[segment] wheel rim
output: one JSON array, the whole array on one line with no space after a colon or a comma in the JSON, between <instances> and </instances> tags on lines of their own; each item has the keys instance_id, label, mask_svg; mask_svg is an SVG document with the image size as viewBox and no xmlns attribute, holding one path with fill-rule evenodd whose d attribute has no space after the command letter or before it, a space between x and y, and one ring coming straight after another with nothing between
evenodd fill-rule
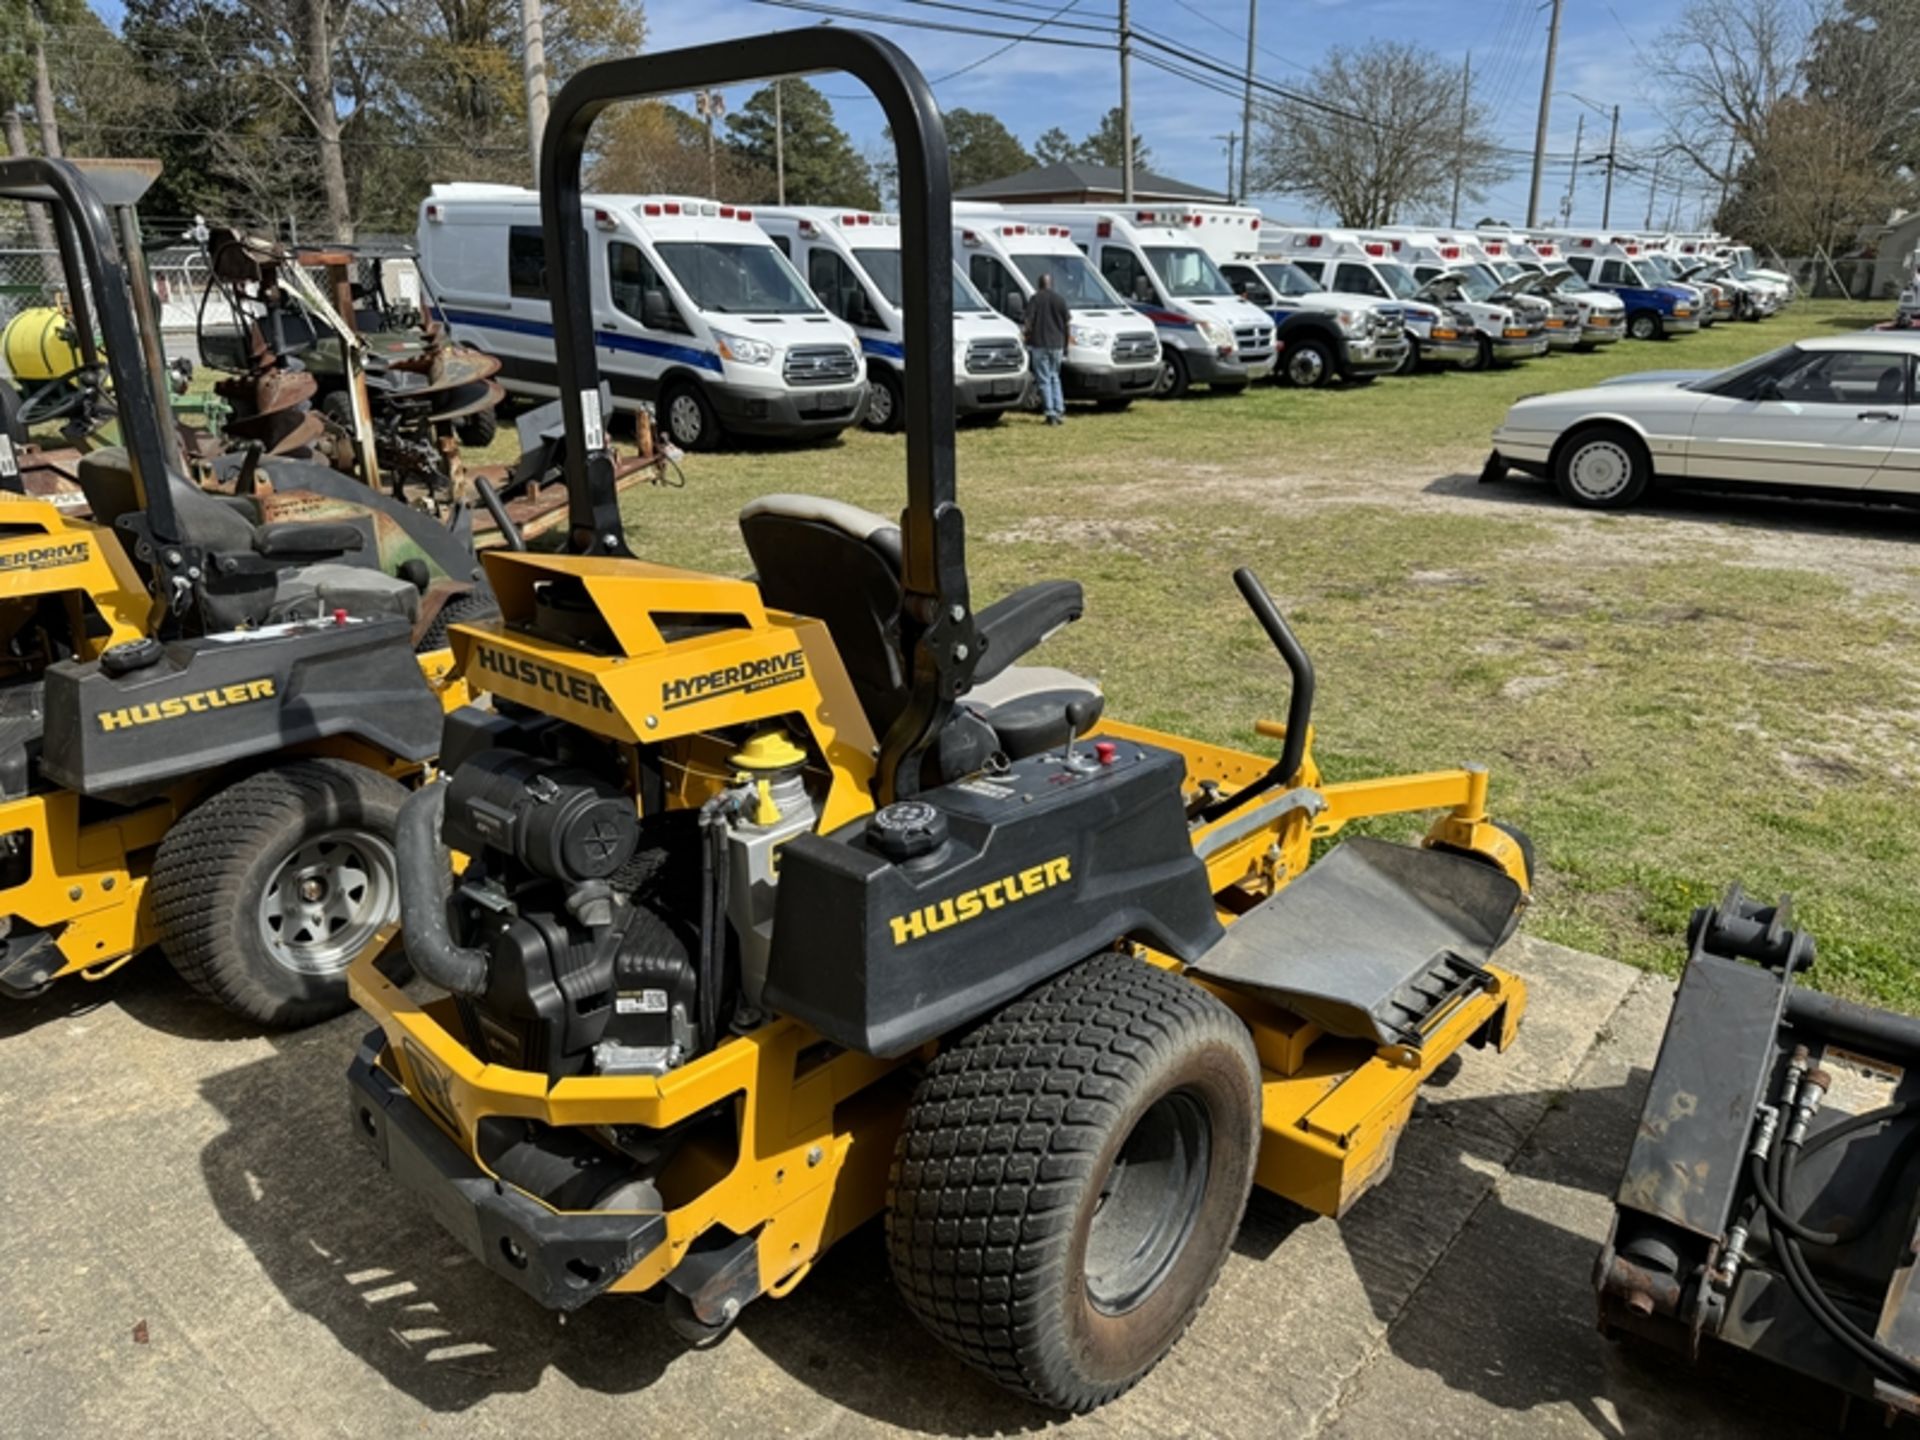
<instances>
[{"instance_id":1,"label":"wheel rim","mask_svg":"<svg viewBox=\"0 0 1920 1440\"><path fill-rule=\"evenodd\" d=\"M1576 449L1570 458L1568 468L1569 483L1577 493L1588 500L1603 501L1618 497L1629 485L1633 476L1633 459L1622 444L1609 439L1585 442Z\"/></svg>"},{"instance_id":2,"label":"wheel rim","mask_svg":"<svg viewBox=\"0 0 1920 1440\"><path fill-rule=\"evenodd\" d=\"M869 424L877 428L883 428L891 423L894 412L894 403L891 389L886 384L877 382L871 387L868 410Z\"/></svg>"},{"instance_id":3,"label":"wheel rim","mask_svg":"<svg viewBox=\"0 0 1920 1440\"><path fill-rule=\"evenodd\" d=\"M1318 350L1309 348L1295 351L1288 363L1288 377L1296 385L1307 386L1317 385L1325 374L1325 359Z\"/></svg>"},{"instance_id":4,"label":"wheel rim","mask_svg":"<svg viewBox=\"0 0 1920 1440\"><path fill-rule=\"evenodd\" d=\"M328 975L343 969L380 928L398 916L396 870L393 848L383 839L364 831L341 829L308 838L278 865L261 900L258 917L261 936L271 956L286 969L305 975Z\"/></svg>"},{"instance_id":5,"label":"wheel rim","mask_svg":"<svg viewBox=\"0 0 1920 1440\"><path fill-rule=\"evenodd\" d=\"M1634 317L1630 325L1630 332L1635 339L1651 339L1656 329L1652 317L1643 315Z\"/></svg>"},{"instance_id":6,"label":"wheel rim","mask_svg":"<svg viewBox=\"0 0 1920 1440\"><path fill-rule=\"evenodd\" d=\"M1176 363L1170 357L1163 359L1156 393L1164 395L1172 392L1176 386L1178 378Z\"/></svg>"},{"instance_id":7,"label":"wheel rim","mask_svg":"<svg viewBox=\"0 0 1920 1440\"><path fill-rule=\"evenodd\" d=\"M704 420L699 401L691 394L682 392L673 397L669 407L669 424L676 441L684 446L690 446L698 443L704 427Z\"/></svg>"},{"instance_id":8,"label":"wheel rim","mask_svg":"<svg viewBox=\"0 0 1920 1440\"><path fill-rule=\"evenodd\" d=\"M1181 1254L1202 1209L1209 1169L1211 1129L1207 1108L1192 1092L1178 1089L1155 1102L1138 1121L1111 1163L1089 1227L1084 1280L1090 1304L1103 1314L1119 1315L1139 1307L1164 1280Z\"/></svg>"}]
</instances>

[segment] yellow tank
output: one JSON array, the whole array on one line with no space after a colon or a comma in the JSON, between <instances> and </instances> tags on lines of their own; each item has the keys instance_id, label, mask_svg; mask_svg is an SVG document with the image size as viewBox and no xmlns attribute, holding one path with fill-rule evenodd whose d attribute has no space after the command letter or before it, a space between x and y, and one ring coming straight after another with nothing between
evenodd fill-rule
<instances>
[{"instance_id":1,"label":"yellow tank","mask_svg":"<svg viewBox=\"0 0 1920 1440\"><path fill-rule=\"evenodd\" d=\"M0 332L0 367L18 385L36 384L68 374L80 367L83 361L70 318L57 307L37 307L19 312Z\"/></svg>"}]
</instances>

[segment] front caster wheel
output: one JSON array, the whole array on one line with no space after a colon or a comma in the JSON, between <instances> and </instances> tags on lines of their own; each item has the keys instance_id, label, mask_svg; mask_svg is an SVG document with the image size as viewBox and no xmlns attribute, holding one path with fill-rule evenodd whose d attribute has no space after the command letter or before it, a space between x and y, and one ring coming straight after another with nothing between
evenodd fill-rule
<instances>
[{"instance_id":1,"label":"front caster wheel","mask_svg":"<svg viewBox=\"0 0 1920 1440\"><path fill-rule=\"evenodd\" d=\"M1225 1005L1195 984L1127 956L1103 953L1015 1001L937 1057L924 1077L895 1150L887 1227L892 1272L909 1307L948 1348L1013 1391L1053 1408L1084 1413L1137 1384L1178 1341L1209 1293L1240 1223L1261 1135L1259 1066L1248 1031Z\"/></svg>"}]
</instances>

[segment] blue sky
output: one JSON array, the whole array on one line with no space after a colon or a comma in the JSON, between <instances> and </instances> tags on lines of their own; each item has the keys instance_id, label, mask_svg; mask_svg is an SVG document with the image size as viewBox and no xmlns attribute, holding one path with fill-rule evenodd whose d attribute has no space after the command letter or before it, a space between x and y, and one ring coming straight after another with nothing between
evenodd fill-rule
<instances>
[{"instance_id":1,"label":"blue sky","mask_svg":"<svg viewBox=\"0 0 1920 1440\"><path fill-rule=\"evenodd\" d=\"M1457 65L1472 51L1476 94L1493 105L1496 136L1505 146L1532 148L1547 23L1543 0L1482 0L1466 5L1404 0L1260 0L1257 74L1276 83L1297 86L1328 47L1391 38L1423 45ZM1573 153L1577 120L1586 115L1583 156L1604 153L1607 119L1566 92L1605 108L1622 106L1622 152L1652 145L1663 128L1646 92L1639 56L1651 51L1675 7L1667 0L1566 0L1548 149L1559 156ZM1113 53L1023 42L995 59L935 85L942 105L990 110L1028 142L1054 124L1078 138L1118 99L1118 63ZM1218 187L1225 179L1225 135L1240 128L1237 100L1136 63L1132 76L1137 125L1160 172ZM749 0L646 0L650 49L663 49L819 23L822 16ZM1245 64L1246 0L1132 0L1132 22L1237 69ZM1045 18L1052 0L957 0L945 6L904 0L825 0L842 9L1018 33L1030 27L962 12L954 4ZM932 77L946 76L994 53L1004 40L887 25L870 26L898 42ZM880 144L879 110L849 81L825 77L817 82L834 97L840 122L865 149ZM1529 174L1525 162L1476 209L1518 222L1525 218ZM1618 181L1614 223L1643 222L1649 194L1645 170ZM1575 187L1574 220L1599 222L1602 184L1599 168L1587 166ZM1542 187L1542 218L1557 213L1568 182L1564 159L1550 167ZM1115 0L1079 0L1060 19L1093 23L1112 19ZM1274 216L1317 219L1305 201L1271 196L1259 202ZM1680 215L1690 224L1704 196L1697 180L1680 196ZM117 0L92 0L97 13L117 24L121 8ZM1663 221L1674 194L1667 185L1658 204ZM1095 40L1088 31L1044 32ZM748 91L728 96L737 108Z\"/></svg>"}]
</instances>

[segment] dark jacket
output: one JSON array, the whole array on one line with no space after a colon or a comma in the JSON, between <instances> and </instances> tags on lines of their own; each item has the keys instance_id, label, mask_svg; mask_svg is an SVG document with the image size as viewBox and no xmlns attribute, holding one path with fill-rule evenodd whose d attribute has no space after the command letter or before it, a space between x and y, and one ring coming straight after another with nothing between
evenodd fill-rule
<instances>
[{"instance_id":1,"label":"dark jacket","mask_svg":"<svg viewBox=\"0 0 1920 1440\"><path fill-rule=\"evenodd\" d=\"M1070 308L1057 291L1049 287L1036 290L1026 306L1023 327L1024 338L1031 348L1047 350L1063 350L1067 349Z\"/></svg>"}]
</instances>

